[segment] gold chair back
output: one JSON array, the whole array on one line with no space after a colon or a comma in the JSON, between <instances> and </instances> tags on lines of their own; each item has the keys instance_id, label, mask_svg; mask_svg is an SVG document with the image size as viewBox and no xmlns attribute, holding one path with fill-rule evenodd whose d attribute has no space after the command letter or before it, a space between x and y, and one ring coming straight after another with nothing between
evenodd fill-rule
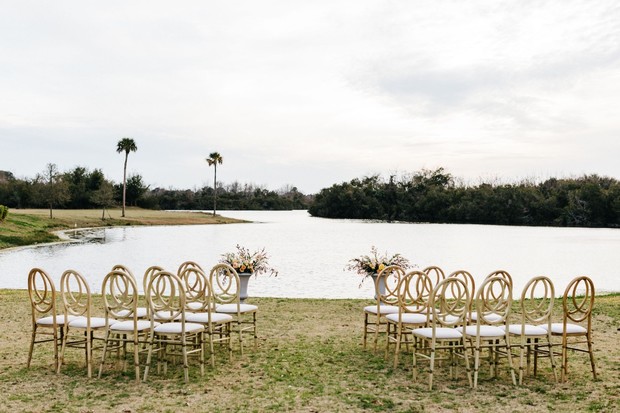
<instances>
[{"instance_id":1,"label":"gold chair back","mask_svg":"<svg viewBox=\"0 0 620 413\"><path fill-rule=\"evenodd\" d=\"M478 325L482 324L491 325L500 325L505 324L510 313L512 302L512 284L507 277L500 275L488 277L483 281L476 295L476 302Z\"/></svg>"},{"instance_id":2,"label":"gold chair back","mask_svg":"<svg viewBox=\"0 0 620 413\"><path fill-rule=\"evenodd\" d=\"M240 302L240 282L239 277L235 269L231 266L223 262L212 267L209 277L209 282L211 286L215 304L235 304Z\"/></svg>"},{"instance_id":3,"label":"gold chair back","mask_svg":"<svg viewBox=\"0 0 620 413\"><path fill-rule=\"evenodd\" d=\"M102 293L106 317L113 319L129 319L138 320L137 310L138 296L136 282L131 272L118 269L107 274L102 283Z\"/></svg>"},{"instance_id":4,"label":"gold chair back","mask_svg":"<svg viewBox=\"0 0 620 413\"><path fill-rule=\"evenodd\" d=\"M445 279L445 275L442 269L436 266L429 266L425 268L422 271L428 275L432 282L434 288L438 283L444 279Z\"/></svg>"},{"instance_id":5,"label":"gold chair back","mask_svg":"<svg viewBox=\"0 0 620 413\"><path fill-rule=\"evenodd\" d=\"M176 275L166 271L158 271L152 273L146 291L146 296L149 309L149 314L153 315L157 314L158 321L163 322L168 322L179 321L185 326L185 311L186 295L182 280ZM154 316L151 316L152 321Z\"/></svg>"},{"instance_id":6,"label":"gold chair back","mask_svg":"<svg viewBox=\"0 0 620 413\"><path fill-rule=\"evenodd\" d=\"M90 289L86 280L79 272L70 269L64 272L61 277L61 294L66 314L70 316L82 316L90 318L91 308L91 294Z\"/></svg>"}]
</instances>

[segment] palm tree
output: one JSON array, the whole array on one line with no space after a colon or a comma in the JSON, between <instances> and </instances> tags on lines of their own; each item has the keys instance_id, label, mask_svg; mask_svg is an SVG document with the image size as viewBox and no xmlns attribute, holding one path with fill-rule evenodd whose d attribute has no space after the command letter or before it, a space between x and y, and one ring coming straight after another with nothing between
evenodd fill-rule
<instances>
[{"instance_id":1,"label":"palm tree","mask_svg":"<svg viewBox=\"0 0 620 413\"><path fill-rule=\"evenodd\" d=\"M214 196L213 211L213 215L217 214L216 213L216 193L217 185L216 187L217 181L216 182L217 176L217 164L221 164L223 163L223 159L221 155L217 152L214 152L209 154L209 158L206 158L206 162L207 161L209 166L214 166Z\"/></svg>"},{"instance_id":2,"label":"palm tree","mask_svg":"<svg viewBox=\"0 0 620 413\"><path fill-rule=\"evenodd\" d=\"M117 152L120 153L125 152L124 170L123 177L123 186L122 209L122 217L125 217L126 192L126 177L127 161L129 153L137 151L137 147L135 142L132 138L123 137L117 144Z\"/></svg>"}]
</instances>

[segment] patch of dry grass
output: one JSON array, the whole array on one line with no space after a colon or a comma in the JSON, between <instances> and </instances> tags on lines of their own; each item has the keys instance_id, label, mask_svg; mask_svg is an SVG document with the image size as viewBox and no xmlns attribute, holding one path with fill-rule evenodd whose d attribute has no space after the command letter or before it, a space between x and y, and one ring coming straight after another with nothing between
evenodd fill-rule
<instances>
[{"instance_id":1,"label":"patch of dry grass","mask_svg":"<svg viewBox=\"0 0 620 413\"><path fill-rule=\"evenodd\" d=\"M243 221L202 212L158 211L138 208L127 208L125 218L121 217L121 209L106 210L105 219L102 219L102 211L93 209L71 210L53 210L53 219L49 219L49 210L43 209L11 209L6 222L0 225L0 249L33 244L59 241L59 237L51 232L66 229L111 226L148 225L183 225L206 224L221 224L243 222Z\"/></svg>"},{"instance_id":2,"label":"patch of dry grass","mask_svg":"<svg viewBox=\"0 0 620 413\"><path fill-rule=\"evenodd\" d=\"M620 350L618 346L620 319L620 295L597 297L594 325L597 363L600 379L592 381L586 356L579 354L571 356L569 383L555 385L546 359L542 361L542 370L537 378L528 377L522 387L513 387L505 369L497 380L482 374L478 391L470 390L463 370L456 382L449 379L444 368L438 369L435 389L429 393L426 384L426 374L422 371L418 383L412 382L411 357L403 357L399 368L393 369L390 361L384 360L382 352L375 354L361 347L362 307L368 303L363 300L321 300L262 298L249 300L259 306L259 344L256 350L251 348L242 356L236 352L232 363L227 363L223 352L217 356L215 370L207 366L205 377L200 377L197 366L190 368L191 384L183 384L181 368L172 368L166 376L154 372L146 383L134 385L132 372L122 373L111 364L107 366L102 379L86 379L82 352L68 350L66 364L58 376L52 372L52 346L36 346L32 368L26 369L25 364L30 336L30 308L26 291L0 290L0 317L3 327L0 331L0 411L140 412L241 411L259 412L272 411L324 412L329 411L456 412L525 412L574 411L611 412L620 410Z\"/></svg>"}]
</instances>

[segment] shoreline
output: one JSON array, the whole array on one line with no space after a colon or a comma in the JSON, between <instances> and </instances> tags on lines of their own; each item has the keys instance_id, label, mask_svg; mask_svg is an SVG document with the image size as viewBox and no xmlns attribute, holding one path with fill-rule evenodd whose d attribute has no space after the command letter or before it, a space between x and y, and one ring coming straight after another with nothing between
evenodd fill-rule
<instances>
[{"instance_id":1,"label":"shoreline","mask_svg":"<svg viewBox=\"0 0 620 413\"><path fill-rule=\"evenodd\" d=\"M101 210L72 210L60 209L54 211L54 218L49 219L49 210L43 209L17 209L11 210L6 222L0 228L0 253L26 248L70 242L83 242L74 239L68 234L72 231L86 231L117 227L150 226L210 225L217 224L245 223L246 221L200 211L189 212L185 211L165 211L149 210L138 208L127 208L126 217L121 217L121 209L111 209L106 212L108 219L101 219ZM2 236L6 237L8 246L2 247ZM19 243L23 241L23 245L10 245ZM56 238L50 241L50 235ZM42 233L47 235L42 237Z\"/></svg>"}]
</instances>

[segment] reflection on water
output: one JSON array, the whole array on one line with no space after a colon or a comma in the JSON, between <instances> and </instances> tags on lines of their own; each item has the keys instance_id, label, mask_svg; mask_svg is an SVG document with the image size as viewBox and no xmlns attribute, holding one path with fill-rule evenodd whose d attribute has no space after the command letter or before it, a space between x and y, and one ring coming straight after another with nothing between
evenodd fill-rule
<instances>
[{"instance_id":1,"label":"reflection on water","mask_svg":"<svg viewBox=\"0 0 620 413\"><path fill-rule=\"evenodd\" d=\"M516 297L529 278L536 275L549 275L555 283L558 295L562 293L568 281L577 275L591 275L598 291L620 291L619 267L620 231L611 229L519 227L368 222L353 220L333 220L310 217L305 211L224 211L222 215L256 221L248 224L153 227L132 227L97 229L86 233L88 242L42 246L0 253L0 288L26 288L27 273L33 267L43 267L57 282L63 271L70 268L78 270L87 277L94 292L98 292L106 272L115 264L126 264L139 279L146 268L152 265L159 265L174 272L183 261L193 260L208 268L218 261L221 253L233 250L237 243L253 249L265 246L271 258L270 263L281 272L277 278L265 276L250 280L250 296L351 298L372 298L372 285L367 280L359 289L360 277L342 270L349 259L369 252L371 246L376 245L380 251L400 252L420 268L430 265L439 265L448 273L462 268L473 273L478 285L487 273L504 268L514 277Z\"/></svg>"}]
</instances>

